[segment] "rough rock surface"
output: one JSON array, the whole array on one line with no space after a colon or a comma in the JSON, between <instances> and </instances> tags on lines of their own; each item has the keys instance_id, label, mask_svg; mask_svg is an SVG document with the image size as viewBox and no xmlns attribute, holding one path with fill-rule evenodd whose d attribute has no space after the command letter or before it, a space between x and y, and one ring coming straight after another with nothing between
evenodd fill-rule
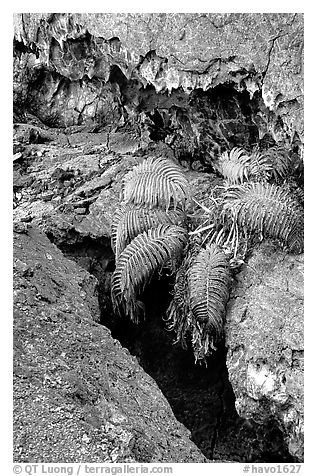
<instances>
[{"instance_id":1,"label":"rough rock surface","mask_svg":"<svg viewBox=\"0 0 317 476\"><path fill-rule=\"evenodd\" d=\"M55 449L57 462L63 448L59 441L52 442L41 421L47 418L61 442L69 429L60 422L73 412L77 419L68 427L77 435L68 448L69 458L98 461L137 461L166 457L173 461L203 461L194 447L186 460L187 437L181 428L183 452L165 450L176 441L172 432L171 440L155 433L169 412L164 399L164 419L150 426L150 438L130 436L133 427L143 432L150 409L147 402L139 427L137 423L139 407L128 406L128 394L143 404L144 394L135 389L130 369L144 376L146 388L156 396L157 388L117 343L112 341L106 328L92 322L100 310L105 324L110 327L115 319L109 294L111 275L114 265L110 242L110 223L121 198L123 175L147 155L160 155L177 159L187 170L198 201L207 194L211 185L223 183L213 172L213 161L222 151L237 147L265 150L274 145L285 147L290 154L295 182L302 188L303 94L302 52L303 48L303 14L48 14L15 14L14 59L14 223L20 253L16 262L16 286L19 322L29 336L26 348L17 344L18 387L28 385L17 396L17 416L36 431L35 411L44 416L39 419L40 432L48 441L41 454L38 443L17 424L17 460L33 461L43 456L50 460ZM207 457L222 460L269 462L302 459L302 343L300 313L302 307L298 266L302 266L302 257L288 256L264 246L252 257L247 268L238 275L236 295L232 295L228 316L229 376L236 394L238 411L245 420L237 415L232 391L225 366L225 348L205 370L197 369L187 351L176 349L161 322L170 295L168 289L156 297L160 311L145 328L124 330L126 322L117 324L117 337L129 347L167 396L177 418L191 429L193 439ZM105 376L98 363L109 364L103 350L115 359L116 353L124 369ZM77 266L64 258L43 236L29 229L30 223L44 232ZM65 346L57 357L51 344L55 327L59 340L56 346ZM111 388L115 373L119 374L123 395ZM79 420L88 425L79 432ZM56 400L57 411L53 421L52 411ZM42 248L52 257L43 259ZM75 351L69 349L72 334ZM112 434L119 445L111 446ZM98 278L97 283L82 267ZM262 285L253 273L262 275ZM59 403L62 391L66 404ZM290 451L285 450L282 432ZM68 336L64 343L62 327Z\"/></svg>"},{"instance_id":2,"label":"rough rock surface","mask_svg":"<svg viewBox=\"0 0 317 476\"><path fill-rule=\"evenodd\" d=\"M122 200L123 176L148 155L158 156L162 155L175 158L168 147L163 144L151 148L142 146L124 153L116 151L116 133L105 134L101 133L75 133L69 136L60 131L53 133L54 129L46 129L44 133L52 139L44 144L30 142L29 127L25 124L16 124L14 135L16 146L22 150L14 164L13 182L14 198L14 222L31 221L51 236L59 244L67 240L69 244L76 242L76 238L89 237L93 239L111 239L111 223L114 212ZM108 144L108 138L112 139L112 146ZM197 172L192 172L193 177L197 176ZM130 135L125 135L126 143Z\"/></svg>"},{"instance_id":3,"label":"rough rock surface","mask_svg":"<svg viewBox=\"0 0 317 476\"><path fill-rule=\"evenodd\" d=\"M106 140L104 134L89 134L89 137L80 133L70 136L70 144L64 144L66 134L60 133L55 141L43 144L25 144L20 158L16 161L13 179L15 197L14 204L14 221L36 220L36 224L40 226L47 232L58 233L63 236L71 230L75 234L94 237L110 237L110 227L113 213L119 203L122 185L121 181L126 172L138 163L138 157L120 155L112 152L106 144ZM26 129L25 125L16 125L15 132L15 139L17 143L22 144L21 131Z\"/></svg>"},{"instance_id":4,"label":"rough rock surface","mask_svg":"<svg viewBox=\"0 0 317 476\"><path fill-rule=\"evenodd\" d=\"M39 231L27 226L16 227L14 253L14 434L14 462L206 462L205 458L189 438L189 431L176 420L169 405L155 383L141 368L135 359L118 342L113 340L108 330L94 321L98 318L98 302L96 294L96 279L68 259Z\"/></svg>"},{"instance_id":5,"label":"rough rock surface","mask_svg":"<svg viewBox=\"0 0 317 476\"><path fill-rule=\"evenodd\" d=\"M95 124L105 121L109 124L118 122L123 113L120 83L127 80L138 80L141 88L151 84L157 92L169 91L182 89L188 93L196 89L206 90L221 84L231 84L239 91L247 90L251 97L258 92L266 108L256 119L262 134L273 132L274 138L293 137L295 131L302 139L303 131L303 82L302 65L303 43L303 15L298 13L274 14L242 14L238 13L222 14L207 13L179 14L146 14L16 14L15 19L15 95L17 102L30 101L51 124L60 121L60 109L64 106L65 125L88 123L92 118ZM278 115L283 124L278 134L275 130ZM45 110L48 99L50 103L50 119ZM128 109L133 109L138 104L131 99ZM33 93L28 84L33 81L36 86Z\"/></svg>"},{"instance_id":6,"label":"rough rock surface","mask_svg":"<svg viewBox=\"0 0 317 476\"><path fill-rule=\"evenodd\" d=\"M303 256L288 255L276 249L270 244L265 244L255 251L245 267L237 276L237 282L227 311L226 342L228 347L227 362L229 377L235 393L237 411L243 418L251 418L260 423L275 419L283 432L291 454L301 462L303 458L303 391L304 338L303 331Z\"/></svg>"}]
</instances>

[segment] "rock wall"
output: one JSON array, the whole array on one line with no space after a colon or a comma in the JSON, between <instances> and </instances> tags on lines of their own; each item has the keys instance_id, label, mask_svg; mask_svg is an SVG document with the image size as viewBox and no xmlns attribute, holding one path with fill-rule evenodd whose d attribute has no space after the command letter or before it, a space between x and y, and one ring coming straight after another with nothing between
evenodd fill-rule
<instances>
[{"instance_id":1,"label":"rock wall","mask_svg":"<svg viewBox=\"0 0 317 476\"><path fill-rule=\"evenodd\" d=\"M291 454L299 460L303 461L303 436L304 432L303 415L304 393L304 375L303 371L304 359L303 280L303 256L292 256L275 249L272 244L264 244L257 250L237 277L237 282L228 307L226 331L226 341L228 349L227 364L230 379L236 398L236 407L240 415L260 423L274 419L284 433Z\"/></svg>"},{"instance_id":2,"label":"rock wall","mask_svg":"<svg viewBox=\"0 0 317 476\"><path fill-rule=\"evenodd\" d=\"M15 99L18 104L25 104L37 111L46 123L65 126L92 123L97 124L104 123L108 125L122 121L127 113L135 114L136 108L140 108L138 93L134 93L128 100L122 95L122 83L136 81L138 90L152 85L157 93L184 91L188 94L197 89L207 90L225 84L230 85L238 91L247 91L251 98L255 95L261 102L261 108L254 119L262 135L268 133L278 140L292 140L295 134L303 140L303 74L302 69L303 37L303 14L165 14L15 14Z\"/></svg>"},{"instance_id":3,"label":"rock wall","mask_svg":"<svg viewBox=\"0 0 317 476\"><path fill-rule=\"evenodd\" d=\"M176 420L168 403L155 383L141 368L135 359L117 341L113 340L108 329L98 323L99 308L96 290L97 280L83 269L67 259L45 236L34 228L19 224L14 235L14 461L19 462L171 462L206 462L205 458L189 438L189 431Z\"/></svg>"}]
</instances>

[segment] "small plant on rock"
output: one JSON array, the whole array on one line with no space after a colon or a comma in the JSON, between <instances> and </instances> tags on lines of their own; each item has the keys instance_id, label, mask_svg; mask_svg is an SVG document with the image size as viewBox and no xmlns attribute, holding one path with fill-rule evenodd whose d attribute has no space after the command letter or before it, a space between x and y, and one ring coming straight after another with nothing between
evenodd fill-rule
<instances>
[{"instance_id":1,"label":"small plant on rock","mask_svg":"<svg viewBox=\"0 0 317 476\"><path fill-rule=\"evenodd\" d=\"M229 152L223 153L214 166L225 179L224 184L214 188L202 203L192 199L200 211L198 227L188 234L187 225L186 204L191 200L190 187L180 167L168 159L150 157L134 168L126 176L124 182L124 200L114 217L112 227L112 245L116 259L116 268L112 277L112 297L115 309L121 314L128 315L136 324L145 307L138 298L155 272L167 267L175 276L173 296L167 312L167 328L175 332L177 341L185 347L190 339L196 361L204 361L216 348L223 336L226 303L228 299L231 280L231 269L237 268L243 263L253 239L273 238L292 253L301 253L303 249L303 207L286 186L273 183L285 180L290 170L288 158L276 150L264 154L256 151L249 155L241 149L236 148Z\"/></svg>"}]
</instances>

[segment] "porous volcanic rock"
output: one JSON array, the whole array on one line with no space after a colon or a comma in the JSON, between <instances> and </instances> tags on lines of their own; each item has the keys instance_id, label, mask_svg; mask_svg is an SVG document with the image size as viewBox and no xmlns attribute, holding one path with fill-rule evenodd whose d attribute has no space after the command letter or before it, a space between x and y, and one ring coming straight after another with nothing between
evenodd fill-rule
<instances>
[{"instance_id":1,"label":"porous volcanic rock","mask_svg":"<svg viewBox=\"0 0 317 476\"><path fill-rule=\"evenodd\" d=\"M27 142L28 135L25 144L21 139L21 129L25 131L25 125L20 127L16 127L16 140L17 146L23 147L20 158L15 162L13 182L14 188L14 222L25 221L32 221L44 231L54 237L57 244L67 240L69 244L74 241L74 237L79 235L84 236L110 238L112 215L119 204L122 191L122 178L141 158L130 155L121 155L109 152L104 134L70 134L70 143L64 144L65 134L59 133L56 140L45 144L35 144Z\"/></svg>"},{"instance_id":2,"label":"porous volcanic rock","mask_svg":"<svg viewBox=\"0 0 317 476\"><path fill-rule=\"evenodd\" d=\"M275 249L273 244L266 243L254 252L247 264L237 276L237 282L228 307L226 330L226 341L228 349L227 364L230 379L236 398L236 408L240 416L261 423L274 419L284 434L290 452L298 461L303 461L303 391L304 340L303 303L303 255L290 255Z\"/></svg>"},{"instance_id":3,"label":"porous volcanic rock","mask_svg":"<svg viewBox=\"0 0 317 476\"><path fill-rule=\"evenodd\" d=\"M127 80L136 80L145 87L150 85L160 92L182 89L188 93L196 89L206 90L221 84L233 84L238 91L247 90L251 96L258 92L267 109L256 118L262 133L272 132L274 138L293 137L295 131L302 140L303 132L303 15L299 13L239 13L217 14L213 13L87 14L33 14L15 14L15 60L14 65L15 99L17 103L28 102L50 124L59 123L67 126L93 121L96 125L104 121L110 126L124 117L120 85ZM276 116L282 121L282 127L276 132Z\"/></svg>"},{"instance_id":4,"label":"porous volcanic rock","mask_svg":"<svg viewBox=\"0 0 317 476\"><path fill-rule=\"evenodd\" d=\"M36 228L20 223L14 235L14 461L19 462L162 462L206 462L205 458L189 438L189 431L176 420L169 405L154 381L141 368L137 362L119 343L112 338L108 329L98 324L98 301L96 291L97 279L69 260Z\"/></svg>"}]
</instances>

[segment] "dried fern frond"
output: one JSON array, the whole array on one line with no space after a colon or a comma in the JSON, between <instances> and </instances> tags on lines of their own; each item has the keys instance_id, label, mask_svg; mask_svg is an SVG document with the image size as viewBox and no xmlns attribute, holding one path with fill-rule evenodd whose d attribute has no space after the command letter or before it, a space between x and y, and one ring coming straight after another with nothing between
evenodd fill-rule
<instances>
[{"instance_id":1,"label":"dried fern frond","mask_svg":"<svg viewBox=\"0 0 317 476\"><path fill-rule=\"evenodd\" d=\"M162 157L156 158L150 157L132 169L125 177L124 198L124 202L150 206L151 207L161 207L167 210L171 207L171 203L175 209L177 205L183 207L185 202L190 196L188 182L183 173L180 167L170 160Z\"/></svg>"},{"instance_id":2,"label":"dried fern frond","mask_svg":"<svg viewBox=\"0 0 317 476\"><path fill-rule=\"evenodd\" d=\"M201 249L200 241L196 237L190 238L184 250L184 258L180 266L175 273L174 287L172 293L173 297L166 313L167 330L176 332L176 338L175 342L180 342L183 347L186 348L186 336L189 334L193 324L192 321L192 315L190 310L189 299L188 276L188 272L191 262Z\"/></svg>"},{"instance_id":3,"label":"dried fern frond","mask_svg":"<svg viewBox=\"0 0 317 476\"><path fill-rule=\"evenodd\" d=\"M200 240L201 246L215 244L219 246L226 255L229 261L231 268L237 268L243 263L246 255L248 244L248 238L244 230L239 230L237 223L228 218L228 214L224 213L224 187L222 187L222 194L218 195L216 199L211 196L209 202L205 204L197 202L193 197L193 202L200 206L204 212L203 216L200 212L200 223L194 230L189 232L189 237L200 236Z\"/></svg>"},{"instance_id":4,"label":"dried fern frond","mask_svg":"<svg viewBox=\"0 0 317 476\"><path fill-rule=\"evenodd\" d=\"M242 182L248 179L248 166L250 161L249 157L243 149L235 147L230 152L226 151L221 154L219 158L214 164L216 169L229 183L233 184Z\"/></svg>"},{"instance_id":5,"label":"dried fern frond","mask_svg":"<svg viewBox=\"0 0 317 476\"><path fill-rule=\"evenodd\" d=\"M196 361L203 360L212 353L222 336L225 307L229 294L230 273L228 261L225 255L217 245L211 245L205 249L195 250L192 255L190 250L182 265L176 274L173 299L167 311L168 321L168 329L176 332L176 340L186 347L186 336L190 337Z\"/></svg>"},{"instance_id":6,"label":"dried fern frond","mask_svg":"<svg viewBox=\"0 0 317 476\"><path fill-rule=\"evenodd\" d=\"M167 310L167 316L166 320L167 324L167 330L176 332L176 338L175 342L180 342L184 349L186 346L186 335L188 331L192 326L190 309L189 306L189 302L187 278L187 263L182 263L175 275L175 278L173 294L173 298Z\"/></svg>"},{"instance_id":7,"label":"dried fern frond","mask_svg":"<svg viewBox=\"0 0 317 476\"><path fill-rule=\"evenodd\" d=\"M140 234L135 238L131 242L123 251L118 260L116 268L112 276L112 297L114 305L119 311L129 315L134 322L138 322L138 317L140 306L137 297L151 278L154 272L168 265L173 267L173 261L181 256L183 248L187 239L187 233L185 229L177 226L160 225L156 228L150 229Z\"/></svg>"},{"instance_id":8,"label":"dried fern frond","mask_svg":"<svg viewBox=\"0 0 317 476\"><path fill-rule=\"evenodd\" d=\"M225 194L225 198L226 202L224 208L227 217L238 224L238 226L250 233L257 233L261 240L265 237L277 239L285 245L292 252L300 254L303 250L303 209L300 205L285 188L273 184L257 182L251 182L230 187Z\"/></svg>"},{"instance_id":9,"label":"dried fern frond","mask_svg":"<svg viewBox=\"0 0 317 476\"><path fill-rule=\"evenodd\" d=\"M139 234L151 228L155 228L160 224L184 226L185 220L185 216L183 211L179 209L174 209L166 211L156 207L151 209L140 205L127 204L116 210L113 220L111 230L111 244L117 261L124 248Z\"/></svg>"}]
</instances>

